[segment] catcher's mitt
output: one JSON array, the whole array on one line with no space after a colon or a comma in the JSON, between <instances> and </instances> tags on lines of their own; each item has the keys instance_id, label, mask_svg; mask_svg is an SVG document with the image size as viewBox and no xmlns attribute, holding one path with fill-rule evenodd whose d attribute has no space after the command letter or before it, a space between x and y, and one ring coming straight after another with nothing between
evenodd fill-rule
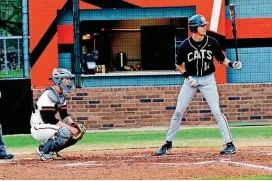
<instances>
[{"instance_id":1,"label":"catcher's mitt","mask_svg":"<svg viewBox=\"0 0 272 181\"><path fill-rule=\"evenodd\" d=\"M72 123L71 126L78 129L78 133L74 135L73 136L74 141L75 140L79 140L82 139L82 138L86 131L86 129L84 125L79 123Z\"/></svg>"}]
</instances>

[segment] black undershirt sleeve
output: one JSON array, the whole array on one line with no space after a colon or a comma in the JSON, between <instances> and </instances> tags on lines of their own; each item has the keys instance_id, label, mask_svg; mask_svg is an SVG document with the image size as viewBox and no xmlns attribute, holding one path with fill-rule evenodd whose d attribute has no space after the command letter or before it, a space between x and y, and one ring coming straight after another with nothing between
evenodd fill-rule
<instances>
[{"instance_id":1,"label":"black undershirt sleeve","mask_svg":"<svg viewBox=\"0 0 272 181\"><path fill-rule=\"evenodd\" d=\"M54 125L58 123L59 121L60 120L56 119L55 114L56 116L56 112L51 110L40 110L41 117L44 123L47 124L54 124Z\"/></svg>"},{"instance_id":2,"label":"black undershirt sleeve","mask_svg":"<svg viewBox=\"0 0 272 181\"><path fill-rule=\"evenodd\" d=\"M67 110L67 106L62 106L61 108L60 106L59 113L62 120L68 116L69 116Z\"/></svg>"}]
</instances>

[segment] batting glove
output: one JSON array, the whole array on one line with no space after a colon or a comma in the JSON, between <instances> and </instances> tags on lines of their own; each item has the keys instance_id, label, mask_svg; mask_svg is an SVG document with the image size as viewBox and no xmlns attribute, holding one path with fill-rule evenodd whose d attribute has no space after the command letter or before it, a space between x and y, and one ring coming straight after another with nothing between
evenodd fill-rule
<instances>
[{"instance_id":1,"label":"batting glove","mask_svg":"<svg viewBox=\"0 0 272 181\"><path fill-rule=\"evenodd\" d=\"M198 82L192 77L190 75L187 79L189 82L191 87L197 87L198 86Z\"/></svg>"},{"instance_id":2,"label":"batting glove","mask_svg":"<svg viewBox=\"0 0 272 181\"><path fill-rule=\"evenodd\" d=\"M234 69L240 70L242 68L242 64L241 61L237 61L233 62L233 65L232 65Z\"/></svg>"}]
</instances>

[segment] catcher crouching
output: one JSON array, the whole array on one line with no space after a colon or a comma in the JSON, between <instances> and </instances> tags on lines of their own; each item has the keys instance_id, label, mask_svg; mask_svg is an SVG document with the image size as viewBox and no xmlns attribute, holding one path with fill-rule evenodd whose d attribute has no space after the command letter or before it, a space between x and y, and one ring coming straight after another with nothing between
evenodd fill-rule
<instances>
[{"instance_id":1,"label":"catcher crouching","mask_svg":"<svg viewBox=\"0 0 272 181\"><path fill-rule=\"evenodd\" d=\"M71 80L74 76L71 72L65 69L59 68L55 68L52 73L52 78L49 79L53 81L54 85L47 88L42 94L33 108L33 111L30 122L31 126L31 134L33 138L42 142L36 150L41 160L47 160L55 158L62 158L60 151L78 142L85 135L86 129L82 124L74 122L68 114L67 109L67 93L72 92L72 87ZM55 117L58 112L59 114L60 120Z\"/></svg>"}]
</instances>

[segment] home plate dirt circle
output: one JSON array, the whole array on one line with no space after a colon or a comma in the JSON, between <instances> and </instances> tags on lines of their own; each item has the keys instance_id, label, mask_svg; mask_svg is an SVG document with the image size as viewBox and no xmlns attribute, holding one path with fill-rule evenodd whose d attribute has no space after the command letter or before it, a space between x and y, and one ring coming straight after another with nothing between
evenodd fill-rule
<instances>
[{"instance_id":1,"label":"home plate dirt circle","mask_svg":"<svg viewBox=\"0 0 272 181\"><path fill-rule=\"evenodd\" d=\"M237 153L233 155L219 155L217 149L201 149L193 148L187 149L181 148L172 150L170 154L162 156L154 156L154 149L144 149L93 151L63 152L64 159L60 160L40 161L36 154L20 155L16 155L13 160L0 160L0 178L3 179L22 180L20 179L37 180L64 179L68 180L75 179L79 180L84 179L88 180L91 179L107 180L114 179L124 179L128 180L135 179L154 179L158 180L163 179L173 179L177 180L182 179L195 179L224 178L228 178L233 176L238 177L260 175L272 175L272 147L264 147L266 148L239 149Z\"/></svg>"}]
</instances>

